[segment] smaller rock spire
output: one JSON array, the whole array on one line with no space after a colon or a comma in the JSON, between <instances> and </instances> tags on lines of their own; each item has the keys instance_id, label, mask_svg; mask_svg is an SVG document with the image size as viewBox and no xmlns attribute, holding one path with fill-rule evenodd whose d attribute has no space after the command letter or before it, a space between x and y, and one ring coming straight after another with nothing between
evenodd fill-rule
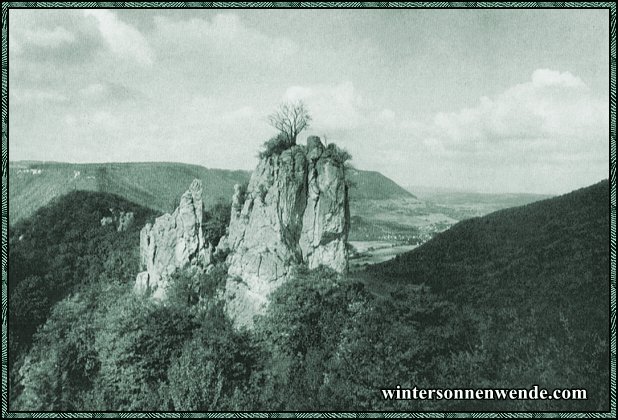
<instances>
[{"instance_id":1,"label":"smaller rock spire","mask_svg":"<svg viewBox=\"0 0 618 420\"><path fill-rule=\"evenodd\" d=\"M154 298L165 299L168 281L173 272L177 269L192 265L199 264L205 266L209 263L208 258L209 253L204 242L202 226L203 209L202 192L202 182L196 178L181 197L179 205L172 214L165 214L157 218L154 224L147 223L140 233L140 258L141 268L146 270L137 275L136 283L134 288L137 293L151 293Z\"/></svg>"}]
</instances>

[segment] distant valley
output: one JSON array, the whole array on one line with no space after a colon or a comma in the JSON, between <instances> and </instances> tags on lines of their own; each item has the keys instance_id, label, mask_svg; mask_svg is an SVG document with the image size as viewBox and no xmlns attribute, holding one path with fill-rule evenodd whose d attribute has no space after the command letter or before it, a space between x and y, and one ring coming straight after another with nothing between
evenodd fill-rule
<instances>
[{"instance_id":1,"label":"distant valley","mask_svg":"<svg viewBox=\"0 0 618 420\"><path fill-rule=\"evenodd\" d=\"M405 188L409 191L414 191L418 198L429 205L434 207L436 211L441 211L458 220L462 220L474 217L479 217L501 209L519 206L553 197L552 195L542 194L514 193L483 193L422 186L411 186Z\"/></svg>"}]
</instances>

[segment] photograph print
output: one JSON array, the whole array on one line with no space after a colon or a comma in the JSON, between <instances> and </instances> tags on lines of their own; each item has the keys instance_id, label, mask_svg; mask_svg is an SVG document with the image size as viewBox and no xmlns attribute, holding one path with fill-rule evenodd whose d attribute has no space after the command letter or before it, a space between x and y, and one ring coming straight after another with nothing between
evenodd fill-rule
<instances>
[{"instance_id":1,"label":"photograph print","mask_svg":"<svg viewBox=\"0 0 618 420\"><path fill-rule=\"evenodd\" d=\"M179 3L175 8L134 3L84 3L84 7L58 8L59 3L8 3L2 5L3 347L3 417L55 416L64 413L163 413L169 417L189 412L331 416L490 415L547 414L615 416L615 50L615 3L538 7L536 3L448 8L437 4L410 8L365 3L353 8L317 8L318 3L273 3L217 8L211 3Z\"/></svg>"}]
</instances>

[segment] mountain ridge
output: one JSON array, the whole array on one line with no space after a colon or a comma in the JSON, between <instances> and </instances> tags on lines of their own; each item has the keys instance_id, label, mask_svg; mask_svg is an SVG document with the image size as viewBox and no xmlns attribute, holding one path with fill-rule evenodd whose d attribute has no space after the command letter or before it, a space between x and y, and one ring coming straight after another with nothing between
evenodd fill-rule
<instances>
[{"instance_id":1,"label":"mountain ridge","mask_svg":"<svg viewBox=\"0 0 618 420\"><path fill-rule=\"evenodd\" d=\"M215 169L193 164L170 162L121 162L99 163L78 163L27 161L9 161L9 220L12 224L32 214L38 208L47 203L54 197L76 190L107 192L118 194L138 204L163 212L169 212L176 206L180 192L195 178L200 179L204 186L204 203L207 208L219 201L230 201L234 191L234 185L248 182L251 172L242 170ZM414 199L414 195L410 193L390 179L376 171L364 171L352 169L352 179L356 186L351 188L350 195L352 203L359 200L371 199L380 200L386 198L402 197Z\"/></svg>"}]
</instances>

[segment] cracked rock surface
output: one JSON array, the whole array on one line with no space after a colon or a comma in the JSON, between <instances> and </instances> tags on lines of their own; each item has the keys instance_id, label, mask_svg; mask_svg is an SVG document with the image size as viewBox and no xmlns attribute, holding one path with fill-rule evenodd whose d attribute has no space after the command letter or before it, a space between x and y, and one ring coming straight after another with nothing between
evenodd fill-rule
<instances>
[{"instance_id":1,"label":"cracked rock surface","mask_svg":"<svg viewBox=\"0 0 618 420\"><path fill-rule=\"evenodd\" d=\"M172 214L165 214L157 218L153 224L148 223L140 232L140 266L143 271L138 274L134 288L137 293L151 293L154 299L165 299L168 280L172 273L177 269L201 262L206 266L208 253L204 241L202 226L203 211L202 192L202 185L200 180L194 179L189 188L181 197L179 205Z\"/></svg>"},{"instance_id":2,"label":"cracked rock surface","mask_svg":"<svg viewBox=\"0 0 618 420\"><path fill-rule=\"evenodd\" d=\"M251 326L254 315L263 313L269 302L268 295L282 285L298 264L305 264L311 269L323 265L343 274L348 269L348 258L346 245L349 228L349 204L343 164L328 152L318 137L312 136L307 139L307 146L296 145L278 155L262 158L252 175L245 193L237 186L232 201L232 213L228 233L221 241L217 249L229 252L227 260L229 268L225 294L227 312L239 326Z\"/></svg>"}]
</instances>

